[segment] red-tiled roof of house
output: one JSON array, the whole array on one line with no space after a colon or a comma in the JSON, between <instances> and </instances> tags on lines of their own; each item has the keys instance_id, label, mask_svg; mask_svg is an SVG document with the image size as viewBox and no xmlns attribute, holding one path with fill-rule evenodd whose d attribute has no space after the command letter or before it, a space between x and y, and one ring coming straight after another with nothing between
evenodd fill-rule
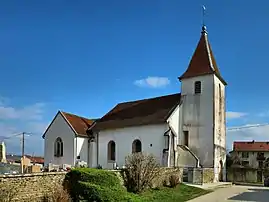
<instances>
[{"instance_id":1,"label":"red-tiled roof of house","mask_svg":"<svg viewBox=\"0 0 269 202\"><path fill-rule=\"evenodd\" d=\"M33 163L37 163L42 164L44 163L44 158L42 157L35 156L25 155L26 158L31 159L29 160ZM6 155L7 161L10 162L16 162L14 161L20 162L22 157L21 155Z\"/></svg>"},{"instance_id":2,"label":"red-tiled roof of house","mask_svg":"<svg viewBox=\"0 0 269 202\"><path fill-rule=\"evenodd\" d=\"M38 157L27 155L26 154L27 159L28 157L32 163L44 164L44 158L42 157Z\"/></svg>"},{"instance_id":3,"label":"red-tiled roof of house","mask_svg":"<svg viewBox=\"0 0 269 202\"><path fill-rule=\"evenodd\" d=\"M221 76L220 72L219 70L209 42L208 40L206 28L204 26L202 32L200 39L190 62L186 71L178 78L181 80L185 78L189 78L208 74L215 74L225 85L227 84Z\"/></svg>"},{"instance_id":4,"label":"red-tiled roof of house","mask_svg":"<svg viewBox=\"0 0 269 202\"><path fill-rule=\"evenodd\" d=\"M250 142L234 142L233 145L233 151L269 151L269 142L260 142L250 141L252 142L248 141Z\"/></svg>"},{"instance_id":5,"label":"red-tiled roof of house","mask_svg":"<svg viewBox=\"0 0 269 202\"><path fill-rule=\"evenodd\" d=\"M78 134L83 136L87 136L86 130L87 132L87 130L92 124L95 120L93 118L92 120L84 117L78 116L77 115L65 112L61 112L62 114L67 120L76 132Z\"/></svg>"},{"instance_id":6,"label":"red-tiled roof of house","mask_svg":"<svg viewBox=\"0 0 269 202\"><path fill-rule=\"evenodd\" d=\"M95 123L97 124L91 129L96 130L100 130L120 128L134 126L153 124L164 123L167 119L170 114L179 103L180 101L181 93L174 94L158 97L153 98L134 101L122 103L120 103L117 105L110 111Z\"/></svg>"}]
</instances>

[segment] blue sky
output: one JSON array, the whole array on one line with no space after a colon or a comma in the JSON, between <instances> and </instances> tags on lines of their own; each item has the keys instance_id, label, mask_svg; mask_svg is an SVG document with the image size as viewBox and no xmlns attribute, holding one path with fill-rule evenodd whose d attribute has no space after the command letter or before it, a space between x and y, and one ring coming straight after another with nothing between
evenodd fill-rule
<instances>
[{"instance_id":1,"label":"blue sky","mask_svg":"<svg viewBox=\"0 0 269 202\"><path fill-rule=\"evenodd\" d=\"M115 0L83 1L77 2L68 0L48 1L0 1L0 65L1 69L0 94L0 136L5 136L22 131L33 132L33 136L26 138L26 153L43 154L43 144L41 136L44 129L59 109L92 118L100 117L119 102L180 92L180 84L177 79L187 67L200 36L202 17L201 5L206 4L207 11L205 20L208 28L210 42L222 75L228 83L227 90L227 96L228 126L259 124L268 122L269 110L267 87L266 83L269 71L268 62L269 30L268 26L269 12L269 2L263 1L253 4L253 1L215 1L211 0L197 1L160 0L134 1ZM261 127L251 129L227 133L228 146L230 149L232 140L240 140L249 139L266 140L269 127ZM8 152L20 152L19 138L13 138L8 141ZM135 85L140 83L149 85Z\"/></svg>"}]
</instances>

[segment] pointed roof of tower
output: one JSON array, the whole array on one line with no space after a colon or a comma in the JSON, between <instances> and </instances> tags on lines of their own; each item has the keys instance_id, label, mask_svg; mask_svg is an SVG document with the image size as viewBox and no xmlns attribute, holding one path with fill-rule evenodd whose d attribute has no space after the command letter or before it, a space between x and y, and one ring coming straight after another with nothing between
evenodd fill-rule
<instances>
[{"instance_id":1,"label":"pointed roof of tower","mask_svg":"<svg viewBox=\"0 0 269 202\"><path fill-rule=\"evenodd\" d=\"M218 68L217 65L214 55L208 40L206 27L204 25L202 28L201 36L195 51L194 52L194 53L187 69L183 74L183 75L179 77L179 80L186 78L194 77L209 74L214 74L222 81L224 85L228 85L222 77Z\"/></svg>"}]
</instances>

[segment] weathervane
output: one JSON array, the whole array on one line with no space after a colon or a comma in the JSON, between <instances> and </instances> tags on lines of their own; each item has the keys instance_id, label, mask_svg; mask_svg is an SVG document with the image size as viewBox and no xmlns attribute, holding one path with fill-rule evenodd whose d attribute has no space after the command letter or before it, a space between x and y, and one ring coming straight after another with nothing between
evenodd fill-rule
<instances>
[{"instance_id":1,"label":"weathervane","mask_svg":"<svg viewBox=\"0 0 269 202\"><path fill-rule=\"evenodd\" d=\"M202 17L202 26L205 26L205 14L206 8L203 4L202 6L203 11L202 14L203 14Z\"/></svg>"},{"instance_id":2,"label":"weathervane","mask_svg":"<svg viewBox=\"0 0 269 202\"><path fill-rule=\"evenodd\" d=\"M203 13L202 18L202 34L207 34L207 32L205 24L205 14L206 8L203 4L202 6L203 11L202 15Z\"/></svg>"}]
</instances>

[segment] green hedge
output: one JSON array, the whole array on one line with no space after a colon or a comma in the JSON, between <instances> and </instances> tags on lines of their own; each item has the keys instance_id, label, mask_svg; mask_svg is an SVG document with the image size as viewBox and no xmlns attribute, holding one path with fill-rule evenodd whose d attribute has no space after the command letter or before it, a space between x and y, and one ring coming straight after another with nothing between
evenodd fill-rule
<instances>
[{"instance_id":1,"label":"green hedge","mask_svg":"<svg viewBox=\"0 0 269 202\"><path fill-rule=\"evenodd\" d=\"M105 202L119 202L123 201L124 202L140 202L139 198L133 194L129 193L126 191L122 189L115 188L111 188L85 182L80 182L80 187L83 191L84 190L82 197L85 201L86 198L88 201Z\"/></svg>"},{"instance_id":2,"label":"green hedge","mask_svg":"<svg viewBox=\"0 0 269 202\"><path fill-rule=\"evenodd\" d=\"M79 169L74 169L67 173L65 177L65 185L74 201L78 201L81 200L85 201L108 202L118 202L122 201L122 202L126 201L131 202L137 202L142 201L135 195L127 192L125 188L120 184L120 180L116 174L112 172L98 169L86 168L77 168Z\"/></svg>"}]
</instances>

